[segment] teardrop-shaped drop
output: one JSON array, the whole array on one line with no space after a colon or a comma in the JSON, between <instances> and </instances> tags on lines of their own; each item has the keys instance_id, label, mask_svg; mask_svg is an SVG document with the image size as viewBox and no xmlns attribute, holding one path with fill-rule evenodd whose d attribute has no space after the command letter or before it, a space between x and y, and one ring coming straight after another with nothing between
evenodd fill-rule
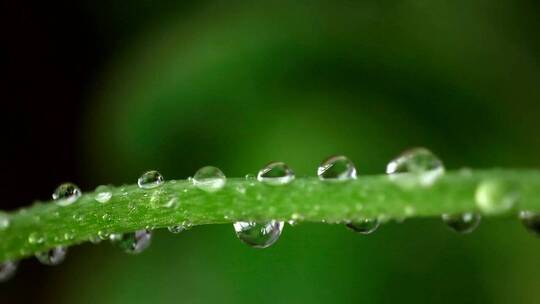
<instances>
[{"instance_id":1,"label":"teardrop-shaped drop","mask_svg":"<svg viewBox=\"0 0 540 304\"><path fill-rule=\"evenodd\" d=\"M15 273L17 269L18 264L17 262L9 261L5 261L0 263L0 282L4 282L10 279Z\"/></svg>"},{"instance_id":2,"label":"teardrop-shaped drop","mask_svg":"<svg viewBox=\"0 0 540 304\"><path fill-rule=\"evenodd\" d=\"M147 189L151 189L156 188L162 185L164 180L163 176L157 171L155 170L151 170L142 174L137 181L139 188L147 190Z\"/></svg>"},{"instance_id":3,"label":"teardrop-shaped drop","mask_svg":"<svg viewBox=\"0 0 540 304\"><path fill-rule=\"evenodd\" d=\"M36 257L42 264L52 266L58 265L63 262L66 256L67 252L67 248L62 246L57 246L47 251L36 253Z\"/></svg>"},{"instance_id":4,"label":"teardrop-shaped drop","mask_svg":"<svg viewBox=\"0 0 540 304\"><path fill-rule=\"evenodd\" d=\"M443 222L452 230L462 234L466 234L470 233L475 230L478 226L481 220L481 216L479 214L471 212L468 212L460 214L443 214L442 217Z\"/></svg>"},{"instance_id":5,"label":"teardrop-shaped drop","mask_svg":"<svg viewBox=\"0 0 540 304\"><path fill-rule=\"evenodd\" d=\"M235 232L238 238L243 242L249 246L255 248L266 248L270 246L276 242L279 238L283 228L284 222L274 220L262 223L250 222L235 222L233 225Z\"/></svg>"},{"instance_id":6,"label":"teardrop-shaped drop","mask_svg":"<svg viewBox=\"0 0 540 304\"><path fill-rule=\"evenodd\" d=\"M198 188L204 191L209 192L214 192L218 191L224 187L226 182L226 178L222 171L219 168L211 166L206 166L199 169L195 174L192 179L194 185Z\"/></svg>"},{"instance_id":7,"label":"teardrop-shaped drop","mask_svg":"<svg viewBox=\"0 0 540 304\"><path fill-rule=\"evenodd\" d=\"M81 195L81 191L75 184L71 183L63 183L57 187L52 195L53 200L55 200L58 205L62 206L66 206L71 204L75 202Z\"/></svg>"},{"instance_id":8,"label":"teardrop-shaped drop","mask_svg":"<svg viewBox=\"0 0 540 304\"><path fill-rule=\"evenodd\" d=\"M257 176L257 180L263 183L270 185L282 185L290 183L294 180L295 176L294 172L283 162L270 162L258 172Z\"/></svg>"},{"instance_id":9,"label":"teardrop-shaped drop","mask_svg":"<svg viewBox=\"0 0 540 304\"><path fill-rule=\"evenodd\" d=\"M379 227L380 223L377 218L367 218L359 221L352 222L346 224L346 227L355 232L366 235L369 234L373 233Z\"/></svg>"},{"instance_id":10,"label":"teardrop-shaped drop","mask_svg":"<svg viewBox=\"0 0 540 304\"><path fill-rule=\"evenodd\" d=\"M340 155L332 156L323 161L319 166L317 170L317 174L320 179L326 181L333 181L342 182L354 179L356 179L356 169L353 163L346 156Z\"/></svg>"},{"instance_id":11,"label":"teardrop-shaped drop","mask_svg":"<svg viewBox=\"0 0 540 304\"><path fill-rule=\"evenodd\" d=\"M529 211L521 211L519 214L519 218L526 229L531 233L536 236L540 236L540 213Z\"/></svg>"},{"instance_id":12,"label":"teardrop-shaped drop","mask_svg":"<svg viewBox=\"0 0 540 304\"><path fill-rule=\"evenodd\" d=\"M113 240L112 240L114 244L123 250L127 253L132 254L136 254L140 253L146 249L150 245L151 241L152 233L150 230L144 229L142 230L138 230L134 232L127 233L121 234L114 234Z\"/></svg>"}]
</instances>

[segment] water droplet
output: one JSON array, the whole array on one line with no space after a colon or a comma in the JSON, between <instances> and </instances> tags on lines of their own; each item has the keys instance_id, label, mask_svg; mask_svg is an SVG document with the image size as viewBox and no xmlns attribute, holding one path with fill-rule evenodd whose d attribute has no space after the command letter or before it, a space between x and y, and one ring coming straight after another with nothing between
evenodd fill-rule
<instances>
[{"instance_id":1,"label":"water droplet","mask_svg":"<svg viewBox=\"0 0 540 304\"><path fill-rule=\"evenodd\" d=\"M108 239L110 234L108 232L101 230L99 231L98 232L98 238L100 238L102 240L106 240Z\"/></svg>"},{"instance_id":2,"label":"water droplet","mask_svg":"<svg viewBox=\"0 0 540 304\"><path fill-rule=\"evenodd\" d=\"M77 212L73 214L72 218L76 221L82 221L84 219L84 215L81 213Z\"/></svg>"},{"instance_id":3,"label":"water droplet","mask_svg":"<svg viewBox=\"0 0 540 304\"><path fill-rule=\"evenodd\" d=\"M178 203L178 198L174 197L164 203L163 206L167 208L174 208L178 207L179 201Z\"/></svg>"},{"instance_id":4,"label":"water droplet","mask_svg":"<svg viewBox=\"0 0 540 304\"><path fill-rule=\"evenodd\" d=\"M346 224L346 227L355 232L366 235L372 233L378 228L380 224L379 220L375 218L371 219L370 218L366 218L361 220L349 223Z\"/></svg>"},{"instance_id":5,"label":"water droplet","mask_svg":"<svg viewBox=\"0 0 540 304\"><path fill-rule=\"evenodd\" d=\"M145 230L139 230L134 232L122 234L120 239L113 241L116 245L127 253L133 254L137 254L143 251L150 245L151 241L152 232L149 230L143 229Z\"/></svg>"},{"instance_id":6,"label":"water droplet","mask_svg":"<svg viewBox=\"0 0 540 304\"><path fill-rule=\"evenodd\" d=\"M356 169L353 163L345 156L339 155L337 156L332 156L323 161L319 166L317 170L317 174L320 180L328 181L332 181L343 182L349 180L356 179Z\"/></svg>"},{"instance_id":7,"label":"water droplet","mask_svg":"<svg viewBox=\"0 0 540 304\"><path fill-rule=\"evenodd\" d=\"M475 198L477 207L486 214L500 214L511 209L514 205L518 198L518 192L508 183L496 180L487 180L480 183L476 189Z\"/></svg>"},{"instance_id":8,"label":"water droplet","mask_svg":"<svg viewBox=\"0 0 540 304\"><path fill-rule=\"evenodd\" d=\"M404 152L394 159L389 162L386 168L386 173L395 179L400 178L398 179L406 184L414 185L417 181L422 185L427 186L431 185L440 177L444 174L445 170L443 163L438 157L426 148L414 148Z\"/></svg>"},{"instance_id":9,"label":"water droplet","mask_svg":"<svg viewBox=\"0 0 540 304\"><path fill-rule=\"evenodd\" d=\"M226 178L222 171L218 168L211 166L206 166L199 169L195 174L192 180L195 186L204 191L209 192L215 192L223 188L226 182Z\"/></svg>"},{"instance_id":10,"label":"water droplet","mask_svg":"<svg viewBox=\"0 0 540 304\"><path fill-rule=\"evenodd\" d=\"M103 240L98 236L93 236L89 238L89 241L94 244L98 244Z\"/></svg>"},{"instance_id":11,"label":"water droplet","mask_svg":"<svg viewBox=\"0 0 540 304\"><path fill-rule=\"evenodd\" d=\"M250 246L256 248L266 248L270 246L276 242L279 238L283 228L283 222L273 220L268 222L263 223L247 222L235 222L233 225L237 236L241 241Z\"/></svg>"},{"instance_id":12,"label":"water droplet","mask_svg":"<svg viewBox=\"0 0 540 304\"><path fill-rule=\"evenodd\" d=\"M529 211L521 211L519 214L519 219L520 219L522 223L528 231L536 236L540 236L540 213Z\"/></svg>"},{"instance_id":13,"label":"water droplet","mask_svg":"<svg viewBox=\"0 0 540 304\"><path fill-rule=\"evenodd\" d=\"M5 212L0 212L0 230L4 230L8 228L10 225L10 219L8 215L9 214L3 213Z\"/></svg>"},{"instance_id":14,"label":"water droplet","mask_svg":"<svg viewBox=\"0 0 540 304\"><path fill-rule=\"evenodd\" d=\"M294 173L285 163L281 162L273 162L269 163L257 173L257 180L266 184L271 185L282 185L287 184L293 181L295 177Z\"/></svg>"},{"instance_id":15,"label":"water droplet","mask_svg":"<svg viewBox=\"0 0 540 304\"><path fill-rule=\"evenodd\" d=\"M35 256L41 263L46 265L53 266L58 265L63 262L67 253L67 248L66 248L62 246L58 246L46 251L37 253Z\"/></svg>"},{"instance_id":16,"label":"water droplet","mask_svg":"<svg viewBox=\"0 0 540 304\"><path fill-rule=\"evenodd\" d=\"M248 181L252 181L256 180L256 176L253 174L246 174L245 176L245 180Z\"/></svg>"},{"instance_id":17,"label":"water droplet","mask_svg":"<svg viewBox=\"0 0 540 304\"><path fill-rule=\"evenodd\" d=\"M105 203L109 202L112 197L112 192L106 190L98 192L95 196L95 200L100 203Z\"/></svg>"},{"instance_id":18,"label":"water droplet","mask_svg":"<svg viewBox=\"0 0 540 304\"><path fill-rule=\"evenodd\" d=\"M52 196L53 200L57 201L57 204L61 206L66 206L71 204L75 202L81 195L81 191L75 184L71 183L64 183L57 187Z\"/></svg>"},{"instance_id":19,"label":"water droplet","mask_svg":"<svg viewBox=\"0 0 540 304\"><path fill-rule=\"evenodd\" d=\"M478 226L481 220L481 216L478 214L470 212L459 214L443 214L442 217L443 222L451 229L456 232L463 234L468 234L475 230Z\"/></svg>"},{"instance_id":20,"label":"water droplet","mask_svg":"<svg viewBox=\"0 0 540 304\"><path fill-rule=\"evenodd\" d=\"M185 230L184 226L180 225L173 225L175 226L170 226L167 228L169 232L176 234L181 232Z\"/></svg>"},{"instance_id":21,"label":"water droplet","mask_svg":"<svg viewBox=\"0 0 540 304\"><path fill-rule=\"evenodd\" d=\"M5 261L0 263L0 282L3 282L9 280L15 274L18 265L17 262L9 261Z\"/></svg>"},{"instance_id":22,"label":"water droplet","mask_svg":"<svg viewBox=\"0 0 540 304\"><path fill-rule=\"evenodd\" d=\"M162 185L164 180L162 175L157 171L153 170L146 172L140 176L137 183L138 183L139 188L144 189L151 189L156 188Z\"/></svg>"},{"instance_id":23,"label":"water droplet","mask_svg":"<svg viewBox=\"0 0 540 304\"><path fill-rule=\"evenodd\" d=\"M44 242L44 236L37 232L34 232L30 234L28 238L28 242L31 244L40 244Z\"/></svg>"},{"instance_id":24,"label":"water droplet","mask_svg":"<svg viewBox=\"0 0 540 304\"><path fill-rule=\"evenodd\" d=\"M108 221L112 220L112 216L110 214L106 213L102 216L102 218L103 220Z\"/></svg>"}]
</instances>

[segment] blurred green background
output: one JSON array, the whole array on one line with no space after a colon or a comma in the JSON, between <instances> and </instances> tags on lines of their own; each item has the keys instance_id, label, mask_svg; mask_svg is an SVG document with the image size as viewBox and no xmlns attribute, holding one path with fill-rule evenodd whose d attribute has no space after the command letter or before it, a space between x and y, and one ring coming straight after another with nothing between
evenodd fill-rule
<instances>
[{"instance_id":1,"label":"blurred green background","mask_svg":"<svg viewBox=\"0 0 540 304\"><path fill-rule=\"evenodd\" d=\"M95 77L85 87L74 152L78 161L77 173L88 191L100 183L133 183L145 169L157 169L167 178L187 178L203 165L216 165L232 178L255 172L269 160L283 160L300 176L314 176L317 164L329 154L345 154L354 161L360 174L382 174L387 161L406 148L425 145L441 157L448 169L498 167L539 167L540 115L540 3L531 0L475 1L195 1L139 1L84 1L80 7L95 34L108 50L95 67ZM151 248L138 256L128 256L106 244L76 246L62 266L44 270L40 300L55 303L529 303L540 297L540 259L540 240L526 233L516 219L485 219L476 232L462 237L447 230L439 219L420 219L388 224L369 236L356 235L341 226L305 223L294 227L286 226L279 241L269 249L255 250L238 242L230 225L200 226L179 235L156 231Z\"/></svg>"}]
</instances>

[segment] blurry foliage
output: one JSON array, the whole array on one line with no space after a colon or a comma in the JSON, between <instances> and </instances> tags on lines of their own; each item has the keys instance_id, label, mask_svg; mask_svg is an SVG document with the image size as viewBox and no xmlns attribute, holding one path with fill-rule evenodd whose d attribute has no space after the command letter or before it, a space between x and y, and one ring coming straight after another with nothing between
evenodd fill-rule
<instances>
[{"instance_id":1,"label":"blurry foliage","mask_svg":"<svg viewBox=\"0 0 540 304\"><path fill-rule=\"evenodd\" d=\"M95 90L95 102L88 105L87 144L88 174L98 182L131 182L147 168L158 168L166 177L185 178L201 166L211 164L221 167L230 177L253 173L269 160L284 160L301 175L313 175L318 162L330 154L342 153L354 160L361 174L382 172L386 161L406 147L425 145L442 157L448 167L535 166L539 165L540 139L534 132L539 129L540 68L537 61L540 48L538 3L533 1L413 1L276 1L265 3L218 1L186 3L143 1L104 1L88 4L105 36L123 41ZM253 250L238 242L228 226L199 227L177 236L159 232L148 252L136 257L128 257L105 246L76 248L63 271L61 302L135 303L162 302L211 303L388 302L489 303L524 302L540 296L537 252L540 242L526 234L516 221L483 222L477 232L464 237L449 233L438 220L418 220L401 224L389 224L370 237L358 236L339 226L307 225L285 229L282 238L271 249Z\"/></svg>"}]
</instances>

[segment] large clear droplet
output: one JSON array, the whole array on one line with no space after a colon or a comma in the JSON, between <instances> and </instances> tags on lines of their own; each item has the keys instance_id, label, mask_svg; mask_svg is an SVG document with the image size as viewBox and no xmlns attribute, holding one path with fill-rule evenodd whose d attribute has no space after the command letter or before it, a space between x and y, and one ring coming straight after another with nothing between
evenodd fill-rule
<instances>
[{"instance_id":1,"label":"large clear droplet","mask_svg":"<svg viewBox=\"0 0 540 304\"><path fill-rule=\"evenodd\" d=\"M0 212L0 231L3 230L7 229L10 225L10 219L8 215L9 214L3 213L5 212Z\"/></svg>"},{"instance_id":2,"label":"large clear droplet","mask_svg":"<svg viewBox=\"0 0 540 304\"><path fill-rule=\"evenodd\" d=\"M71 204L75 202L81 195L81 191L75 184L71 183L64 183L57 187L52 195L53 200L55 200L58 205L62 206L66 206Z\"/></svg>"},{"instance_id":3,"label":"large clear droplet","mask_svg":"<svg viewBox=\"0 0 540 304\"><path fill-rule=\"evenodd\" d=\"M162 185L164 180L163 176L157 171L156 170L152 170L144 173L140 176L137 182L139 188L144 189L151 189L156 188Z\"/></svg>"},{"instance_id":4,"label":"large clear droplet","mask_svg":"<svg viewBox=\"0 0 540 304\"><path fill-rule=\"evenodd\" d=\"M521 221L524 226L528 231L536 236L540 236L540 213L531 211L522 211L519 213L519 217Z\"/></svg>"},{"instance_id":5,"label":"large clear droplet","mask_svg":"<svg viewBox=\"0 0 540 304\"><path fill-rule=\"evenodd\" d=\"M367 218L362 220L349 223L346 224L346 227L355 232L366 235L369 234L373 233L379 227L380 223L377 218Z\"/></svg>"},{"instance_id":6,"label":"large clear droplet","mask_svg":"<svg viewBox=\"0 0 540 304\"><path fill-rule=\"evenodd\" d=\"M250 246L256 248L266 248L270 246L276 242L279 238L283 228L284 222L283 222L273 220L268 222L263 223L247 222L235 222L233 226L237 236L241 241Z\"/></svg>"},{"instance_id":7,"label":"large clear droplet","mask_svg":"<svg viewBox=\"0 0 540 304\"><path fill-rule=\"evenodd\" d=\"M442 217L443 222L452 230L462 234L466 234L470 233L475 230L478 226L481 220L481 215L471 212L467 212L460 214L443 214Z\"/></svg>"},{"instance_id":8,"label":"large clear droplet","mask_svg":"<svg viewBox=\"0 0 540 304\"><path fill-rule=\"evenodd\" d=\"M323 161L319 166L317 170L317 174L320 179L326 181L334 181L341 182L349 180L356 179L356 169L353 163L345 156L339 155L330 157Z\"/></svg>"},{"instance_id":9,"label":"large clear droplet","mask_svg":"<svg viewBox=\"0 0 540 304\"><path fill-rule=\"evenodd\" d=\"M503 213L509 210L513 207L519 196L519 194L512 185L503 181L495 180L485 180L477 186L475 194L475 199L477 207L486 214L494 215Z\"/></svg>"},{"instance_id":10,"label":"large clear droplet","mask_svg":"<svg viewBox=\"0 0 540 304\"><path fill-rule=\"evenodd\" d=\"M126 253L135 254L141 253L143 251L151 244L152 231L145 229L142 230L139 230L131 233L119 234L114 236L113 243L126 252Z\"/></svg>"},{"instance_id":11,"label":"large clear droplet","mask_svg":"<svg viewBox=\"0 0 540 304\"><path fill-rule=\"evenodd\" d=\"M285 163L281 162L271 162L259 171L257 175L257 180L266 184L271 185L282 185L287 184L293 181L295 177L294 173Z\"/></svg>"},{"instance_id":12,"label":"large clear droplet","mask_svg":"<svg viewBox=\"0 0 540 304\"><path fill-rule=\"evenodd\" d=\"M397 178L401 177L401 181L405 182L409 181L413 183L417 181L422 185L428 186L434 183L438 178L444 174L445 170L443 163L438 157L426 148L414 148L404 152L394 159L389 162L386 169L386 173L390 175L393 178Z\"/></svg>"},{"instance_id":13,"label":"large clear droplet","mask_svg":"<svg viewBox=\"0 0 540 304\"><path fill-rule=\"evenodd\" d=\"M211 166L206 166L199 169L195 174L192 179L194 185L200 189L207 192L214 192L218 191L224 187L226 182L226 178L222 171L219 168Z\"/></svg>"},{"instance_id":14,"label":"large clear droplet","mask_svg":"<svg viewBox=\"0 0 540 304\"><path fill-rule=\"evenodd\" d=\"M17 262L9 261L5 261L0 263L0 282L4 282L10 279L15 273L17 269Z\"/></svg>"},{"instance_id":15,"label":"large clear droplet","mask_svg":"<svg viewBox=\"0 0 540 304\"><path fill-rule=\"evenodd\" d=\"M51 249L47 251L36 253L36 258L43 264L53 266L58 265L63 262L66 256L67 252L67 248L62 246L58 246L56 247Z\"/></svg>"}]
</instances>

